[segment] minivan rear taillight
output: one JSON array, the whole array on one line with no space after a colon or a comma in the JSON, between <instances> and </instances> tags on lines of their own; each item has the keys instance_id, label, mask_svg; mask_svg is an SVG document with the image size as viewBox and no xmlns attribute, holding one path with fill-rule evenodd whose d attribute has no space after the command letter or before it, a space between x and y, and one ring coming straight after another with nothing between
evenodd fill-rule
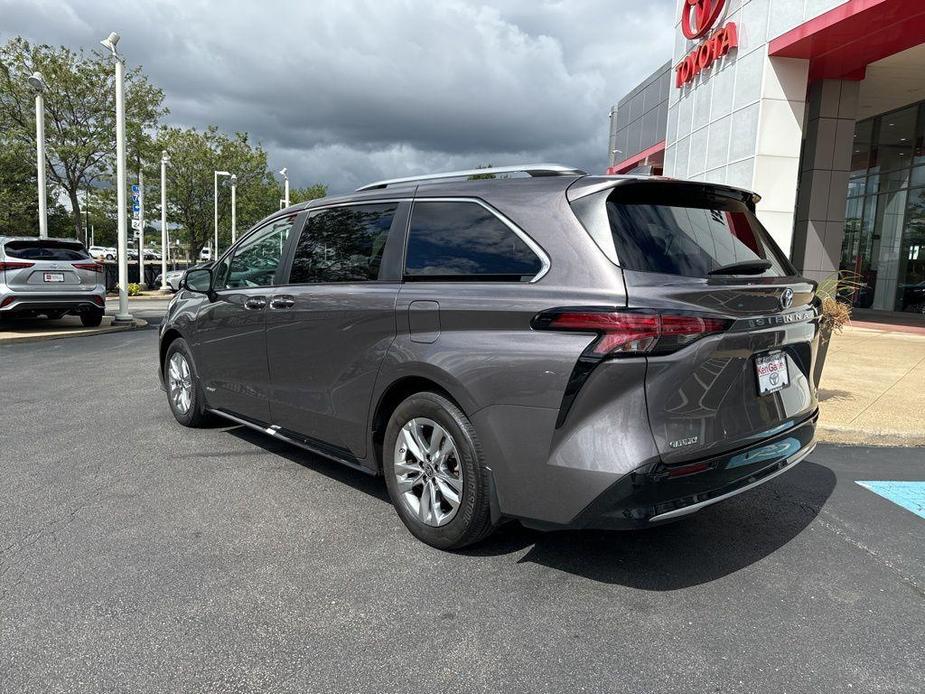
<instances>
[{"instance_id":1,"label":"minivan rear taillight","mask_svg":"<svg viewBox=\"0 0 925 694\"><path fill-rule=\"evenodd\" d=\"M612 357L665 354L673 352L705 336L725 332L733 322L728 319L693 314L663 313L653 311L573 308L558 308L542 312L533 318L532 327L538 330L547 330L598 333L599 338L584 351L587 356Z\"/></svg>"},{"instance_id":2,"label":"minivan rear taillight","mask_svg":"<svg viewBox=\"0 0 925 694\"><path fill-rule=\"evenodd\" d=\"M22 269L31 267L35 264L31 262L13 261L0 261L0 271L5 270L11 270Z\"/></svg>"},{"instance_id":3,"label":"minivan rear taillight","mask_svg":"<svg viewBox=\"0 0 925 694\"><path fill-rule=\"evenodd\" d=\"M103 273L103 267L101 264L93 262L84 262L80 263L72 263L73 267L84 270L90 270L99 273Z\"/></svg>"}]
</instances>

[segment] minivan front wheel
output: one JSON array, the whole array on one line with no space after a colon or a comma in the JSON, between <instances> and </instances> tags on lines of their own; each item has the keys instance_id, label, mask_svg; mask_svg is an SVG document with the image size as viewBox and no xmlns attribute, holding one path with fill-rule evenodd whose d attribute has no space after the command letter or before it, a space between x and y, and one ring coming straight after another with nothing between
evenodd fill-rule
<instances>
[{"instance_id":1,"label":"minivan front wheel","mask_svg":"<svg viewBox=\"0 0 925 694\"><path fill-rule=\"evenodd\" d=\"M383 467L391 500L404 524L419 539L439 549L456 549L480 541L492 531L487 473L476 434L466 415L447 398L433 392L422 392L411 396L401 403L392 414L386 432L383 450Z\"/></svg>"},{"instance_id":2,"label":"minivan front wheel","mask_svg":"<svg viewBox=\"0 0 925 694\"><path fill-rule=\"evenodd\" d=\"M206 411L200 383L193 365L192 357L188 345L181 337L171 343L165 356L164 365L164 381L167 391L169 405L177 421L186 427L199 427L207 424L210 418Z\"/></svg>"}]
</instances>

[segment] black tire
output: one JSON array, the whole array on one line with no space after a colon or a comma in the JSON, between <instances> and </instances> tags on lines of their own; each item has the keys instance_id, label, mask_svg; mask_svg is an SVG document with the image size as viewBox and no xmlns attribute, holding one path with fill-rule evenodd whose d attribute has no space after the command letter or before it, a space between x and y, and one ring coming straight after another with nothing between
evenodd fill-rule
<instances>
[{"instance_id":1,"label":"black tire","mask_svg":"<svg viewBox=\"0 0 925 694\"><path fill-rule=\"evenodd\" d=\"M476 543L488 536L494 529L491 519L489 479L477 434L465 414L453 403L444 396L431 392L420 392L409 397L396 408L391 417L385 434L383 452L383 469L390 498L401 520L414 536L433 547L445 550L457 549ZM397 441L403 426L414 418L425 418L437 423L450 434L458 452L458 462L463 484L460 502L454 516L444 525L436 526L425 523L408 508L398 488L394 461Z\"/></svg>"},{"instance_id":2,"label":"black tire","mask_svg":"<svg viewBox=\"0 0 925 694\"><path fill-rule=\"evenodd\" d=\"M110 261L115 260L115 257L111 254L106 254L105 259Z\"/></svg>"},{"instance_id":3,"label":"black tire","mask_svg":"<svg viewBox=\"0 0 925 694\"><path fill-rule=\"evenodd\" d=\"M206 409L206 403L197 370L189 347L183 338L177 338L168 347L164 361L164 383L167 389L168 404L176 420L185 427L198 428L206 426L213 421L213 416ZM191 385L191 402L189 408L184 412L171 396L170 379L169 369L173 355L180 353L189 366Z\"/></svg>"},{"instance_id":4,"label":"black tire","mask_svg":"<svg viewBox=\"0 0 925 694\"><path fill-rule=\"evenodd\" d=\"M85 311L80 313L80 318L81 322L84 327L97 327L101 324L104 313L102 310L94 310L90 311Z\"/></svg>"}]
</instances>

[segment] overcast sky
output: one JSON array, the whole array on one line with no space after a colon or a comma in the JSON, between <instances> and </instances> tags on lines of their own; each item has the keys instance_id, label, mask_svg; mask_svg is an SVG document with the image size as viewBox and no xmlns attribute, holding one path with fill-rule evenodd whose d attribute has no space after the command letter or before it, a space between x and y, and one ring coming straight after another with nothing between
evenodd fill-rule
<instances>
[{"instance_id":1,"label":"overcast sky","mask_svg":"<svg viewBox=\"0 0 925 694\"><path fill-rule=\"evenodd\" d=\"M32 41L92 50L112 30L122 34L120 48L130 64L141 64L151 80L165 90L170 123L201 128L213 122L225 131L246 130L269 151L273 168L289 167L292 185L323 182L338 193L379 178L472 167L482 163L560 162L600 173L607 167L608 111L617 100L670 57L676 0L499 0L482 3L471 0L349 0L255 1L137 0L130 2L59 0L0 0L0 40L18 34Z\"/></svg>"}]
</instances>

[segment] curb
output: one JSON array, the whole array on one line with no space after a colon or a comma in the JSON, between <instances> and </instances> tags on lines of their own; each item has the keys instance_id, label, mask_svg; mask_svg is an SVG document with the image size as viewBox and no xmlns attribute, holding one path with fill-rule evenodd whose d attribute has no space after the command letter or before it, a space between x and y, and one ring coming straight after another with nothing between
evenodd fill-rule
<instances>
[{"instance_id":1,"label":"curb","mask_svg":"<svg viewBox=\"0 0 925 694\"><path fill-rule=\"evenodd\" d=\"M175 295L174 291L166 294L143 295L127 297L130 302L152 300L169 300ZM111 295L107 294L107 301L118 302L118 295Z\"/></svg>"},{"instance_id":2,"label":"curb","mask_svg":"<svg viewBox=\"0 0 925 694\"><path fill-rule=\"evenodd\" d=\"M925 433L878 431L861 430L839 425L821 424L817 426L817 437L820 442L839 444L862 445L876 447L925 447Z\"/></svg>"},{"instance_id":3,"label":"curb","mask_svg":"<svg viewBox=\"0 0 925 694\"><path fill-rule=\"evenodd\" d=\"M67 332L59 331L45 334L5 335L0 335L0 345L42 342L60 339L75 338L142 329L148 326L147 320L135 319L132 325L112 325L96 328L80 328L76 327L71 331Z\"/></svg>"}]
</instances>

